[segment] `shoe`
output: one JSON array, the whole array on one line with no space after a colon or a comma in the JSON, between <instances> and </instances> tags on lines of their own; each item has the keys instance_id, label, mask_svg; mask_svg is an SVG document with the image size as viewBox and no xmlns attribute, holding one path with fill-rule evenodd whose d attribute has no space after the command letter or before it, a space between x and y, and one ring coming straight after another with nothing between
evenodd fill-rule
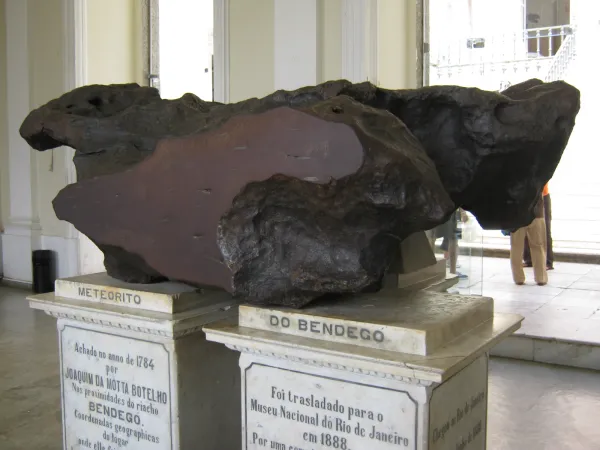
<instances>
[{"instance_id":1,"label":"shoe","mask_svg":"<svg viewBox=\"0 0 600 450\"><path fill-rule=\"evenodd\" d=\"M456 272L457 277L460 279L467 279L468 277L468 275L458 272Z\"/></svg>"},{"instance_id":2,"label":"shoe","mask_svg":"<svg viewBox=\"0 0 600 450\"><path fill-rule=\"evenodd\" d=\"M520 286L525 284L525 282L515 282L515 284Z\"/></svg>"},{"instance_id":3,"label":"shoe","mask_svg":"<svg viewBox=\"0 0 600 450\"><path fill-rule=\"evenodd\" d=\"M547 285L547 282L538 282L538 284L537 282L538 286L543 286Z\"/></svg>"},{"instance_id":4,"label":"shoe","mask_svg":"<svg viewBox=\"0 0 600 450\"><path fill-rule=\"evenodd\" d=\"M524 262L523 265L524 268L529 268L533 267L532 263L530 263Z\"/></svg>"},{"instance_id":5,"label":"shoe","mask_svg":"<svg viewBox=\"0 0 600 450\"><path fill-rule=\"evenodd\" d=\"M546 269L549 270L554 270L554 269L553 265L547 265Z\"/></svg>"}]
</instances>

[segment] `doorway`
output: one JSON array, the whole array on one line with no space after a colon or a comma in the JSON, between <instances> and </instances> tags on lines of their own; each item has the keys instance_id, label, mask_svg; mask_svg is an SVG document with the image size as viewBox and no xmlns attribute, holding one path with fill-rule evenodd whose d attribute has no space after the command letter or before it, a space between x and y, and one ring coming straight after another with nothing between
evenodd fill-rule
<instances>
[{"instance_id":1,"label":"doorway","mask_svg":"<svg viewBox=\"0 0 600 450\"><path fill-rule=\"evenodd\" d=\"M150 29L157 27L158 35L156 51L150 53L158 57L157 85L163 99L176 99L187 93L192 93L205 101L214 101L213 81L214 73L214 41L213 37L214 25L214 7L213 0L157 0L158 13L151 16L152 23Z\"/></svg>"}]
</instances>

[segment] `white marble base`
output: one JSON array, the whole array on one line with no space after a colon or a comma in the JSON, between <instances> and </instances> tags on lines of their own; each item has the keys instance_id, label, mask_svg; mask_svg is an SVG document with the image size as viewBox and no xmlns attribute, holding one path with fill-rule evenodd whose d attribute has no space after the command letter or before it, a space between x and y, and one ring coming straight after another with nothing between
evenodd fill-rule
<instances>
[{"instance_id":1,"label":"white marble base","mask_svg":"<svg viewBox=\"0 0 600 450\"><path fill-rule=\"evenodd\" d=\"M471 298L463 298L463 306L455 296L424 293L420 296L396 297L395 307L387 294L365 295L355 301L340 301L337 307L331 304L316 306L302 311L265 309L246 306L240 308L239 324L224 322L206 326L207 339L217 341L241 352L243 449L310 449L381 450L399 448L419 450L481 450L486 449L488 356L489 348L519 328L522 317L510 314L493 314L485 300L480 303ZM401 352L403 336L414 334L445 334L453 337L427 354L421 354L418 347L411 346L413 353ZM328 325L345 327L345 339L316 332L300 333L295 330L300 320L320 323L315 329L325 330ZM384 338L377 347L348 337L349 327L368 330L372 338L375 330L382 330ZM457 321L453 311L462 311L458 317L473 315L462 333L447 325ZM435 298L437 306L428 314L414 303L416 297L425 304ZM269 328L273 314L279 318L279 325Z\"/></svg>"},{"instance_id":2,"label":"white marble base","mask_svg":"<svg viewBox=\"0 0 600 450\"><path fill-rule=\"evenodd\" d=\"M194 303L173 314L120 306L104 302L60 297L53 293L29 297L31 308L43 310L58 319L63 422L63 446L65 450L90 448L103 450L114 449L140 450L209 449L240 448L241 432L239 421L235 419L240 416L240 379L236 353L206 340L201 330L203 325L237 315L237 305L228 294L214 291L185 300ZM148 289L136 290L136 286L99 286L99 292L114 292L124 289L143 299L160 298L165 288L152 292ZM169 289L176 300L179 294ZM74 285L72 292L78 292L79 287Z\"/></svg>"},{"instance_id":3,"label":"white marble base","mask_svg":"<svg viewBox=\"0 0 600 450\"><path fill-rule=\"evenodd\" d=\"M187 310L197 306L199 294L204 298L208 295L222 296L224 306L230 302L230 297L222 295L221 291L201 289L177 282L167 282L143 285L135 285L111 278L105 272L62 279L58 279L55 283L55 295L59 297L90 302L172 314Z\"/></svg>"},{"instance_id":4,"label":"white marble base","mask_svg":"<svg viewBox=\"0 0 600 450\"><path fill-rule=\"evenodd\" d=\"M419 269L413 272L392 275L388 275L385 277L383 287L387 289L409 289L413 290L420 289L425 289L442 281L446 278L446 259L438 259L436 263L430 266Z\"/></svg>"},{"instance_id":5,"label":"white marble base","mask_svg":"<svg viewBox=\"0 0 600 450\"><path fill-rule=\"evenodd\" d=\"M321 302L300 310L285 308L262 308L244 305L240 306L239 325L243 327L286 334L383 350L421 355L429 355L453 340L493 318L493 300L487 297L454 295L423 291L411 291L385 290L375 294L367 294L351 297L341 301Z\"/></svg>"}]
</instances>

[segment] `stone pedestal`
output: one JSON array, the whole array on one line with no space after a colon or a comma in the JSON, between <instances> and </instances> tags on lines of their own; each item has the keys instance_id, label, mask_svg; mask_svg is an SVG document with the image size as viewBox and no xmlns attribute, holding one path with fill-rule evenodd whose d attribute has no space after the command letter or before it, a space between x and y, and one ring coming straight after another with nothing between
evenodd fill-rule
<instances>
[{"instance_id":1,"label":"stone pedestal","mask_svg":"<svg viewBox=\"0 0 600 450\"><path fill-rule=\"evenodd\" d=\"M57 281L55 293L32 296L29 300L32 308L43 310L58 319L62 400L63 446L65 450L83 449L106 450L152 450L181 449L216 450L240 448L241 426L236 418L240 416L240 380L237 354L220 345L207 341L201 329L206 324L237 315L237 305L226 292L201 290L177 283L165 283L144 286L127 284L112 279L104 273Z\"/></svg>"},{"instance_id":2,"label":"stone pedestal","mask_svg":"<svg viewBox=\"0 0 600 450\"><path fill-rule=\"evenodd\" d=\"M303 310L275 309L240 306L239 322L225 321L211 324L204 328L208 338L241 352L243 449L305 449L379 450L400 448L419 450L481 450L486 448L488 365L488 351L497 342L520 327L522 316L493 313L493 299L426 292L383 292L319 304Z\"/></svg>"}]
</instances>

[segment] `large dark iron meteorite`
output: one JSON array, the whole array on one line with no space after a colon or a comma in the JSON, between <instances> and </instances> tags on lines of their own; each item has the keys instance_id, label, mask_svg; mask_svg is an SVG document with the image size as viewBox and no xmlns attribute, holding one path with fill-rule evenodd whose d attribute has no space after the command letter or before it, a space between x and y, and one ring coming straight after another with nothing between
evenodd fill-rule
<instances>
[{"instance_id":1,"label":"large dark iron meteorite","mask_svg":"<svg viewBox=\"0 0 600 450\"><path fill-rule=\"evenodd\" d=\"M394 91L378 88L368 83L355 85L343 80L228 105L204 102L189 93L179 100L162 100L155 89L132 85L88 86L76 89L30 113L21 127L21 135L35 148L42 151L64 145L76 148L75 162L79 181L65 188L53 202L58 218L69 221L94 241L105 254L106 271L115 278L142 283L171 279L193 284L223 287L250 302L301 306L324 294L354 293L377 288L398 251L398 241L415 232L442 224L458 206L473 212L484 228L515 229L532 221L532 208L544 184L551 178L569 138L579 107L579 90L563 82L547 83L532 79L501 94L453 86Z\"/></svg>"}]
</instances>

